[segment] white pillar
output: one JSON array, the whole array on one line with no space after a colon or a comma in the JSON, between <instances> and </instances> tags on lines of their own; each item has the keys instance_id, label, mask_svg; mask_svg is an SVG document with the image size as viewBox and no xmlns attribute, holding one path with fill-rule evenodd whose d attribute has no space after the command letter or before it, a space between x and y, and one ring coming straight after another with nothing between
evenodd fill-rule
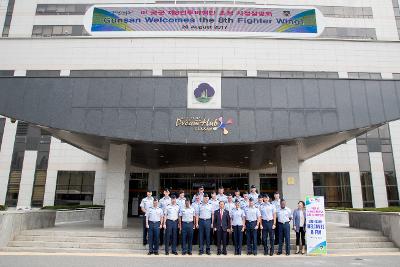
<instances>
[{"instance_id":1,"label":"white pillar","mask_svg":"<svg viewBox=\"0 0 400 267\"><path fill-rule=\"evenodd\" d=\"M255 172L251 171L249 173L249 185L252 186L250 185L255 185L258 190L259 193L260 191L260 177L259 172Z\"/></svg>"},{"instance_id":2,"label":"white pillar","mask_svg":"<svg viewBox=\"0 0 400 267\"><path fill-rule=\"evenodd\" d=\"M104 228L117 228L119 229L127 227L127 220L129 189L129 167L131 163L131 147L128 145L119 145L111 144L110 147L106 175L106 192L105 207Z\"/></svg>"},{"instance_id":3,"label":"white pillar","mask_svg":"<svg viewBox=\"0 0 400 267\"><path fill-rule=\"evenodd\" d=\"M350 173L349 171L351 189L352 203L352 207L355 208L363 208L363 204L362 193L361 183L360 172L358 171L351 171Z\"/></svg>"},{"instance_id":4,"label":"white pillar","mask_svg":"<svg viewBox=\"0 0 400 267\"><path fill-rule=\"evenodd\" d=\"M155 172L151 171L149 172L148 189L152 191L156 191L156 195L158 195L158 193L160 186L160 174L159 172Z\"/></svg>"},{"instance_id":5,"label":"white pillar","mask_svg":"<svg viewBox=\"0 0 400 267\"><path fill-rule=\"evenodd\" d=\"M294 209L297 205L298 201L304 198L301 194L301 182L299 178L299 167L298 150L297 146L281 146L277 149L278 165L278 176L280 176L280 189L282 193L280 198L284 198L288 207Z\"/></svg>"},{"instance_id":6,"label":"white pillar","mask_svg":"<svg viewBox=\"0 0 400 267\"><path fill-rule=\"evenodd\" d=\"M17 209L31 209L31 201L32 197L35 174L37 155L37 151L25 151L22 170L21 177L19 192L18 196Z\"/></svg>"},{"instance_id":7,"label":"white pillar","mask_svg":"<svg viewBox=\"0 0 400 267\"><path fill-rule=\"evenodd\" d=\"M370 155L371 170L372 180L374 192L375 204L376 208L387 207L388 207L388 203L386 187L384 172L384 168L382 158L382 154L379 152L371 152Z\"/></svg>"},{"instance_id":8,"label":"white pillar","mask_svg":"<svg viewBox=\"0 0 400 267\"><path fill-rule=\"evenodd\" d=\"M44 198L43 206L54 206L55 204L55 198L57 179L58 172L57 170L49 169L47 171ZM50 157L49 162L51 158L52 157Z\"/></svg>"},{"instance_id":9,"label":"white pillar","mask_svg":"<svg viewBox=\"0 0 400 267\"><path fill-rule=\"evenodd\" d=\"M55 204L55 198L57 181L58 169L60 167L57 163L57 162L62 156L57 148L57 144L61 141L53 137L51 139L49 155L49 159L46 177L46 181L43 206L54 206Z\"/></svg>"},{"instance_id":10,"label":"white pillar","mask_svg":"<svg viewBox=\"0 0 400 267\"><path fill-rule=\"evenodd\" d=\"M17 123L10 123L10 119L6 119L3 135L2 143L0 153L0 205L4 205L5 203L8 185L11 164L14 145L15 141L15 137L17 125Z\"/></svg>"}]
</instances>

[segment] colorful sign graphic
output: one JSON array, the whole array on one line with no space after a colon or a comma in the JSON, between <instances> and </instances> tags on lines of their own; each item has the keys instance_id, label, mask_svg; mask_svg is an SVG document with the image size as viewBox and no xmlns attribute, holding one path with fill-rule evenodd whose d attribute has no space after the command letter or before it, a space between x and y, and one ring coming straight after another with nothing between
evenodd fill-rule
<instances>
[{"instance_id":1,"label":"colorful sign graphic","mask_svg":"<svg viewBox=\"0 0 400 267\"><path fill-rule=\"evenodd\" d=\"M221 107L222 94L221 91L221 73L190 73L189 71L188 75L187 98L187 108L192 109L220 109Z\"/></svg>"},{"instance_id":2,"label":"colorful sign graphic","mask_svg":"<svg viewBox=\"0 0 400 267\"><path fill-rule=\"evenodd\" d=\"M326 227L325 217L324 198L323 196L306 196L306 228L307 250L307 255L327 255Z\"/></svg>"},{"instance_id":3,"label":"colorful sign graphic","mask_svg":"<svg viewBox=\"0 0 400 267\"><path fill-rule=\"evenodd\" d=\"M233 123L233 120L231 119L229 119L225 122L224 123L223 117L221 117L219 118L218 119L220 123L220 125L219 126L214 128L214 130L220 129L223 130L223 134L226 135L230 132L227 130L227 126Z\"/></svg>"},{"instance_id":4,"label":"colorful sign graphic","mask_svg":"<svg viewBox=\"0 0 400 267\"><path fill-rule=\"evenodd\" d=\"M216 131L220 129L222 130L224 135L227 135L229 132L227 128L227 126L233 123L233 119L228 119L225 123L223 117L220 117L216 119L203 118L199 117L183 117L181 118L177 118L176 121L176 127L191 127L196 131L205 131L209 132L212 131Z\"/></svg>"},{"instance_id":5,"label":"colorful sign graphic","mask_svg":"<svg viewBox=\"0 0 400 267\"><path fill-rule=\"evenodd\" d=\"M201 103L206 103L210 101L214 95L215 94L215 90L214 89L210 84L206 83L200 83L196 89L194 91L194 95L197 101Z\"/></svg>"},{"instance_id":6,"label":"colorful sign graphic","mask_svg":"<svg viewBox=\"0 0 400 267\"><path fill-rule=\"evenodd\" d=\"M208 35L217 36L236 36L242 34L249 36L316 37L323 31L323 15L315 8L306 7L278 6L202 5L148 5L120 5L96 5L88 9L85 18L85 28L91 35L98 36L200 36Z\"/></svg>"}]
</instances>

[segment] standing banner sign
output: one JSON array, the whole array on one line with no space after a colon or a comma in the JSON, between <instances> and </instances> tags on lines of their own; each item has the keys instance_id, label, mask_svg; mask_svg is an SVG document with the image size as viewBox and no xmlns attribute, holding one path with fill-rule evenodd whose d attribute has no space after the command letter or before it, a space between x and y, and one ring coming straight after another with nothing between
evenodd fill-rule
<instances>
[{"instance_id":1,"label":"standing banner sign","mask_svg":"<svg viewBox=\"0 0 400 267\"><path fill-rule=\"evenodd\" d=\"M323 196L306 196L306 228L307 250L307 255L327 255L326 229L324 198Z\"/></svg>"}]
</instances>

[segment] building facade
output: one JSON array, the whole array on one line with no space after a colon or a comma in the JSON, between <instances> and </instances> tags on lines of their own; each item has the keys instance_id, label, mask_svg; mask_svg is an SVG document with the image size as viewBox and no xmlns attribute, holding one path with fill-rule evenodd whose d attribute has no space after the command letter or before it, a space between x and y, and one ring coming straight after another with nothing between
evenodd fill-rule
<instances>
[{"instance_id":1,"label":"building facade","mask_svg":"<svg viewBox=\"0 0 400 267\"><path fill-rule=\"evenodd\" d=\"M173 33L145 36L96 36L85 27L86 12L94 5L121 4L121 1L83 0L68 1L56 0L0 0L0 125L0 204L24 208L69 204L97 204L106 206L105 227L125 227L127 215L138 214L137 204L148 188L159 194L164 186L194 194L199 186L203 184L208 192L222 185L230 192L237 188L244 191L254 184L262 192L271 194L278 190L292 207L307 195L324 195L327 207L385 207L399 204L400 140L400 13L398 0L329 1L325 0L292 0L224 2L212 1L141 1L147 8L188 4L210 7L214 5L261 7L266 4L283 8L316 8L322 13L324 28L318 36L256 36L243 34L224 36L212 35L178 36ZM202 106L210 95L209 90L193 96L202 100L190 102L190 86L200 79L214 82L212 93L218 101L211 106ZM203 120L207 129L191 127Z\"/></svg>"}]
</instances>

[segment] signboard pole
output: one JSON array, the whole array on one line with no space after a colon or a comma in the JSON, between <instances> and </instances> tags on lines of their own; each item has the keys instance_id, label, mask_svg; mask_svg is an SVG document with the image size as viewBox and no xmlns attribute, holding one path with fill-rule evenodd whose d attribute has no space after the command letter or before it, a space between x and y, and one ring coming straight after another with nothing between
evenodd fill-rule
<instances>
[{"instance_id":1,"label":"signboard pole","mask_svg":"<svg viewBox=\"0 0 400 267\"><path fill-rule=\"evenodd\" d=\"M306 231L307 251L307 255L327 255L326 227L325 215L324 198L323 196L306 196Z\"/></svg>"}]
</instances>

